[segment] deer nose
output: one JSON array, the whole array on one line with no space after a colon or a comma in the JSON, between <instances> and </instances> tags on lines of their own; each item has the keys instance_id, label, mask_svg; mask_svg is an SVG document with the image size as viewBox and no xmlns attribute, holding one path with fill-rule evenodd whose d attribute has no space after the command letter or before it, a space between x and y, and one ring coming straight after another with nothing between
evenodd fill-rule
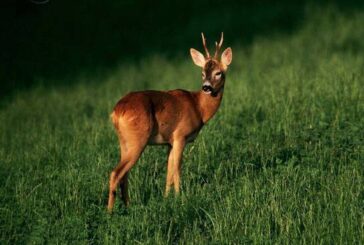
<instances>
[{"instance_id":1,"label":"deer nose","mask_svg":"<svg viewBox=\"0 0 364 245\"><path fill-rule=\"evenodd\" d=\"M208 81L205 81L202 86L202 90L205 92L212 92L213 90L212 84Z\"/></svg>"}]
</instances>

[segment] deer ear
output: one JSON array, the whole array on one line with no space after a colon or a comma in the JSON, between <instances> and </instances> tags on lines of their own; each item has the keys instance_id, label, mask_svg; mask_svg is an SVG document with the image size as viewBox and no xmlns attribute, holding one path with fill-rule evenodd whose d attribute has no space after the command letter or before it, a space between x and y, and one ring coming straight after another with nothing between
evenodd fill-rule
<instances>
[{"instance_id":1,"label":"deer ear","mask_svg":"<svg viewBox=\"0 0 364 245\"><path fill-rule=\"evenodd\" d=\"M230 64L232 60L232 50L229 46L227 49L225 49L221 56L221 61L223 64L223 65L227 67L229 64L230 66Z\"/></svg>"},{"instance_id":2,"label":"deer ear","mask_svg":"<svg viewBox=\"0 0 364 245\"><path fill-rule=\"evenodd\" d=\"M193 61L196 65L200 67L204 67L205 63L206 62L204 57L203 54L196 50L192 48L191 47L190 52L191 56Z\"/></svg>"}]
</instances>

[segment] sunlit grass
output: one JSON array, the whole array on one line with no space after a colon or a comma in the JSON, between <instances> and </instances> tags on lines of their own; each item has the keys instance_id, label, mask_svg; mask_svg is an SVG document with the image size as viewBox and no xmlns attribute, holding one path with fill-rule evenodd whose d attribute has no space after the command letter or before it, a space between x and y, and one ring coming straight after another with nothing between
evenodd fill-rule
<instances>
[{"instance_id":1,"label":"sunlit grass","mask_svg":"<svg viewBox=\"0 0 364 245\"><path fill-rule=\"evenodd\" d=\"M195 90L200 88L200 70L193 66L189 56L171 60L157 54L147 57L138 64L123 64L108 73L93 77L80 76L78 85L52 88L40 86L29 91L20 92L0 110L0 192L1 196L0 219L0 240L4 243L138 243L242 243L246 242L261 243L359 243L364 241L363 139L364 131L363 73L364 63L363 27L364 15L361 11L350 16L341 15L337 9L310 14L302 28L289 35L260 37L248 46L233 46L234 58L227 80L223 103L215 118L203 129L195 143L188 146L184 153L182 194L178 197L162 198L166 169L166 150L162 147L148 147L130 174L131 207L126 210L118 201L114 215L107 215L106 208L108 176L120 156L117 139L109 120L109 114L117 100L128 91L148 89L167 89L180 88Z\"/></svg>"}]
</instances>

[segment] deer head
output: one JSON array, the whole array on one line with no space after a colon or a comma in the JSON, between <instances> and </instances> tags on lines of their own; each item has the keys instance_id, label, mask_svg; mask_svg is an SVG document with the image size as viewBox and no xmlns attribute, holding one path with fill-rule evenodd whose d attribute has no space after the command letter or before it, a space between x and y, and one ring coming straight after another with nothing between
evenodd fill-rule
<instances>
[{"instance_id":1,"label":"deer head","mask_svg":"<svg viewBox=\"0 0 364 245\"><path fill-rule=\"evenodd\" d=\"M206 45L206 40L203 33L201 33L203 46L206 54L205 56L201 53L195 49L191 48L190 52L193 62L198 66L202 68L202 89L204 93L209 94L215 96L223 89L225 81L225 75L226 71L232 60L232 49L229 47L223 51L220 58L218 57L223 41L223 33L221 33L221 38L219 42L215 42L216 48L215 53L213 57L211 57Z\"/></svg>"}]
</instances>

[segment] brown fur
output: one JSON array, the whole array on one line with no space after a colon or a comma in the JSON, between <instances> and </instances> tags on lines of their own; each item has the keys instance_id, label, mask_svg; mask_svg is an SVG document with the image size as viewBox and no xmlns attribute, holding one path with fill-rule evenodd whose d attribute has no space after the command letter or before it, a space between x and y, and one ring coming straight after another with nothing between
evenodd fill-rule
<instances>
[{"instance_id":1,"label":"brown fur","mask_svg":"<svg viewBox=\"0 0 364 245\"><path fill-rule=\"evenodd\" d=\"M129 200L127 188L128 182L127 178L128 172L138 159L146 146L149 144L165 144L169 146L169 155L167 163L167 175L165 193L166 197L174 184L175 193L179 193L180 183L181 162L183 150L186 144L193 141L202 127L216 112L220 105L223 94L223 88L225 80L225 74L224 64L214 59L207 59L203 68L206 75L204 80L209 79L215 92L210 94L201 91L191 92L179 89L168 91L147 91L133 92L128 94L119 101L114 108L111 117L119 138L121 153L121 158L117 166L112 172L110 178L108 210L112 211L115 199L116 189L117 185L120 184L120 195L125 204L129 205ZM224 74L216 82L213 77L215 73L220 71Z\"/></svg>"}]
</instances>

